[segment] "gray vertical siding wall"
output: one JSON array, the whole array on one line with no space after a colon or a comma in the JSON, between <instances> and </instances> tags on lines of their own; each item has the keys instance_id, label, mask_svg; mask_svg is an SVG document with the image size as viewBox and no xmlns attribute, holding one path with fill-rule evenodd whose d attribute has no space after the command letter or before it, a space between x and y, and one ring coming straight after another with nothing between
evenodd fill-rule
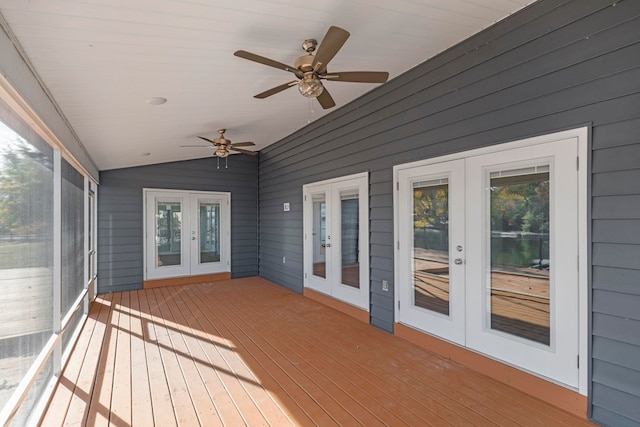
<instances>
[{"instance_id":1,"label":"gray vertical siding wall","mask_svg":"<svg viewBox=\"0 0 640 427\"><path fill-rule=\"evenodd\" d=\"M448 50L260 152L259 209L260 275L295 291L302 292L302 184L369 170L370 208L371 324L393 331L393 288L388 292L381 291L381 280L393 281L393 242L392 169L394 165L590 124L592 130L590 175L592 255L592 385L589 396L593 418L606 425L640 425L640 0L542 0ZM283 212L282 202L291 202L291 212ZM340 84L328 84L332 91L340 91Z\"/></svg>"},{"instance_id":2,"label":"gray vertical siding wall","mask_svg":"<svg viewBox=\"0 0 640 427\"><path fill-rule=\"evenodd\" d=\"M228 159L228 168L217 169L216 158L210 158L104 171L100 173L100 183L98 198L98 292L102 293L143 288L143 188L178 189L186 190L231 192L231 246L232 278L258 275L257 259L257 158L245 155L234 155Z\"/></svg>"}]
</instances>

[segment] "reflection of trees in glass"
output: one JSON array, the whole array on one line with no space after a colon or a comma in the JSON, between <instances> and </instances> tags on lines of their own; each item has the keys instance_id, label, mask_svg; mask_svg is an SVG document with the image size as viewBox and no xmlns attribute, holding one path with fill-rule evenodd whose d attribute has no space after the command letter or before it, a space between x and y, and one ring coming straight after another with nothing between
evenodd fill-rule
<instances>
[{"instance_id":1,"label":"reflection of trees in glass","mask_svg":"<svg viewBox=\"0 0 640 427\"><path fill-rule=\"evenodd\" d=\"M541 269L548 268L549 248L549 173L534 174L491 179L491 251L492 265L529 267L536 266Z\"/></svg>"},{"instance_id":2,"label":"reflection of trees in glass","mask_svg":"<svg viewBox=\"0 0 640 427\"><path fill-rule=\"evenodd\" d=\"M549 182L548 173L525 176L491 179L491 229L495 231L545 233L549 233Z\"/></svg>"},{"instance_id":3,"label":"reflection of trees in glass","mask_svg":"<svg viewBox=\"0 0 640 427\"><path fill-rule=\"evenodd\" d=\"M49 212L49 208L53 203L53 192L48 188L43 188L43 191L33 191L43 187L43 183L52 183L52 170L51 159L22 140L18 140L4 148L0 153L0 234L38 235L46 233L50 226L50 217L41 213Z\"/></svg>"},{"instance_id":4,"label":"reflection of trees in glass","mask_svg":"<svg viewBox=\"0 0 640 427\"><path fill-rule=\"evenodd\" d=\"M426 249L447 250L448 246L448 185L441 185L429 186L414 188L413 194L414 236L414 246Z\"/></svg>"}]
</instances>

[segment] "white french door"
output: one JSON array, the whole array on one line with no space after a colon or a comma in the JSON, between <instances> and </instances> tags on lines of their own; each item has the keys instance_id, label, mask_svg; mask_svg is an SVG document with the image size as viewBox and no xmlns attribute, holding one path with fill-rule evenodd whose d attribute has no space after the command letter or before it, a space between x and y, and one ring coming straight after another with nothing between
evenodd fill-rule
<instances>
[{"instance_id":1,"label":"white french door","mask_svg":"<svg viewBox=\"0 0 640 427\"><path fill-rule=\"evenodd\" d=\"M584 223L578 212L585 207L586 181L581 185L576 165L581 149L579 138L564 134L549 136L396 167L396 179L398 184L396 234L398 243L396 267L398 288L396 318L400 322L581 391L586 383L578 365L578 356L584 353L586 318L580 317L581 309L586 311L586 282L580 271L578 259L580 252L579 230Z\"/></svg>"},{"instance_id":2,"label":"white french door","mask_svg":"<svg viewBox=\"0 0 640 427\"><path fill-rule=\"evenodd\" d=\"M230 271L230 193L196 192L169 190L145 190L145 227L146 231L145 246L145 280L226 272Z\"/></svg>"},{"instance_id":3,"label":"white french door","mask_svg":"<svg viewBox=\"0 0 640 427\"><path fill-rule=\"evenodd\" d=\"M400 302L402 321L412 325L428 325L431 333L463 345L465 338L465 308L463 303L465 294L465 276L462 261L464 254L464 160L454 160L435 164L421 170L409 169L399 171L399 179L402 184L401 210L413 216L413 221L400 221L399 241L406 243L399 246L399 257L403 260L411 260L399 271L400 283L409 285L400 288L398 297Z\"/></svg>"},{"instance_id":4,"label":"white french door","mask_svg":"<svg viewBox=\"0 0 640 427\"><path fill-rule=\"evenodd\" d=\"M304 283L307 287L368 311L369 307L369 266L368 243L368 184L367 173L305 185L303 189L304 207L303 219L304 237Z\"/></svg>"}]
</instances>

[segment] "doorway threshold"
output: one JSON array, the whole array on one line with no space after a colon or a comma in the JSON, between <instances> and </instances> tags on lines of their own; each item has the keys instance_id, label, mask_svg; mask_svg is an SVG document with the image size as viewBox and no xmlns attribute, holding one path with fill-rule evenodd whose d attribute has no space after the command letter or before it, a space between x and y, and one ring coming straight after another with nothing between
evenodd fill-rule
<instances>
[{"instance_id":1,"label":"doorway threshold","mask_svg":"<svg viewBox=\"0 0 640 427\"><path fill-rule=\"evenodd\" d=\"M355 319L363 322L369 324L369 312L362 309L336 299L332 297L308 288L304 288L303 295L308 298L346 314Z\"/></svg>"},{"instance_id":2,"label":"doorway threshold","mask_svg":"<svg viewBox=\"0 0 640 427\"><path fill-rule=\"evenodd\" d=\"M231 272L222 272L224 273L219 273L200 275L168 278L149 280L145 280L143 283L143 289L149 289L162 287L175 286L215 281L227 280L231 278Z\"/></svg>"},{"instance_id":3,"label":"doorway threshold","mask_svg":"<svg viewBox=\"0 0 640 427\"><path fill-rule=\"evenodd\" d=\"M576 391L564 387L486 356L441 339L400 323L394 323L394 335L399 337L452 361L493 378L537 398L587 420L587 398Z\"/></svg>"}]
</instances>

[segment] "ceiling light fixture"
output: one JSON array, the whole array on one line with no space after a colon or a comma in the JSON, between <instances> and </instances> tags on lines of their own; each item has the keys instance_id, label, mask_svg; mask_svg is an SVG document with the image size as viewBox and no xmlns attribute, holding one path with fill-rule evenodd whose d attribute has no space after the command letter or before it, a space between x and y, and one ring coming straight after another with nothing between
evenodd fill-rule
<instances>
[{"instance_id":1,"label":"ceiling light fixture","mask_svg":"<svg viewBox=\"0 0 640 427\"><path fill-rule=\"evenodd\" d=\"M148 99L147 98L146 102L151 105L161 105L167 102L167 99L162 97L152 97Z\"/></svg>"},{"instance_id":2,"label":"ceiling light fixture","mask_svg":"<svg viewBox=\"0 0 640 427\"><path fill-rule=\"evenodd\" d=\"M309 72L304 75L303 79L299 82L298 87L300 93L304 96L310 98L316 98L323 92L324 88L322 84L319 79L315 77L313 72Z\"/></svg>"}]
</instances>

